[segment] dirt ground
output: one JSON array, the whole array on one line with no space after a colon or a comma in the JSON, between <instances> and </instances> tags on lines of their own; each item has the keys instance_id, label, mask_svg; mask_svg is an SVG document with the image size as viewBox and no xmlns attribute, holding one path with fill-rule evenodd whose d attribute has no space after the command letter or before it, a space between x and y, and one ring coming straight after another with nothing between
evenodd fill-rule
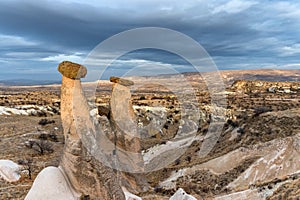
<instances>
[{"instance_id":1,"label":"dirt ground","mask_svg":"<svg viewBox=\"0 0 300 200\"><path fill-rule=\"evenodd\" d=\"M282 88L279 82L275 83L279 86L278 92L269 91L270 83L265 82L261 84L254 81L246 83L238 82L227 88L227 96L226 121L216 145L208 155L200 158L198 154L203 140L197 140L192 143L181 156L172 163L160 170L146 174L147 181L151 185L150 190L144 193L138 194L146 199L167 199L180 187L189 193L200 199L210 199L217 195L222 195L232 192L225 187L236 179L252 165L258 158L253 156L225 173L216 175L208 170L196 170L195 173L180 177L176 181L176 188L166 189L161 187L160 183L169 177L173 172L202 164L227 154L239 148L247 148L259 144L263 144L278 139L294 136L300 133L300 89L299 84L290 83L290 88L296 88L290 92L286 91L280 92L288 83L284 82ZM35 116L5 115L0 115L0 159L7 159L29 167L31 174L24 174L18 182L9 183L0 178L0 199L24 199L38 173L47 166L58 166L63 150L64 141L59 111L58 113ZM137 117L145 126L149 121L149 111L142 110L143 106L155 107L160 106L165 107L167 119L161 131L153 132L142 140L143 151L156 145L162 145L175 137L181 122L182 115L180 111L181 104L171 91L159 91L154 85L149 91L143 88L135 92L132 97L133 105L137 107L136 111ZM0 106L13 108L19 105L28 105L51 106L59 109L59 88L44 88L6 89L0 89ZM204 114L198 121L199 125L196 135L205 137L211 120L210 111L207 105L211 102L208 92L204 90L198 90L197 97L199 108ZM300 185L299 177L295 176L293 180L282 185L268 199L273 200L299 197ZM108 106L110 96L109 85L107 90L97 93L96 105ZM45 145L42 153L36 143Z\"/></svg>"}]
</instances>

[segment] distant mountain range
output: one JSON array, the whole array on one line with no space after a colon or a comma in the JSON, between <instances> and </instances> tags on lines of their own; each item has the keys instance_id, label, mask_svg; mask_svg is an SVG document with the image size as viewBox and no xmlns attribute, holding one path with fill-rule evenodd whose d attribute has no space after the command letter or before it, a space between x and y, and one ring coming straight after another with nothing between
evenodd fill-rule
<instances>
[{"instance_id":1,"label":"distant mountain range","mask_svg":"<svg viewBox=\"0 0 300 200\"><path fill-rule=\"evenodd\" d=\"M220 73L223 78L225 83L230 84L237 80L257 80L268 81L283 82L287 81L298 82L300 81L300 70L283 70L261 69L257 69L255 70L228 70L220 71ZM61 84L61 81L53 80L40 80L20 79L15 79L11 80L0 80L0 86L27 86L44 85ZM201 79L201 76L199 77L199 73L195 72L186 72L182 74L188 77L198 77ZM162 75L158 75L157 77L169 79L170 78L176 78L177 74L164 74Z\"/></svg>"},{"instance_id":2,"label":"distant mountain range","mask_svg":"<svg viewBox=\"0 0 300 200\"><path fill-rule=\"evenodd\" d=\"M0 80L0 86L28 86L41 85L45 85L60 84L61 82L62 81L50 80L38 80L22 79L14 79L10 80Z\"/></svg>"}]
</instances>

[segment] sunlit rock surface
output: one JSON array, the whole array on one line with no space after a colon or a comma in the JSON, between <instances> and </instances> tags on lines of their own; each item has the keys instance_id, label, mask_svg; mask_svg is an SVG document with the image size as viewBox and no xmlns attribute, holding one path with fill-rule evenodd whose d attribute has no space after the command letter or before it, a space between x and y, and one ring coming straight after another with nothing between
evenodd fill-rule
<instances>
[{"instance_id":1,"label":"sunlit rock surface","mask_svg":"<svg viewBox=\"0 0 300 200\"><path fill-rule=\"evenodd\" d=\"M12 161L10 160L0 160L0 179L1 177L5 180L9 182L14 182L19 180L21 176L20 175L21 166L20 166Z\"/></svg>"},{"instance_id":2,"label":"sunlit rock surface","mask_svg":"<svg viewBox=\"0 0 300 200\"><path fill-rule=\"evenodd\" d=\"M36 178L30 190L25 199L26 200L39 200L43 199L52 200L75 200L79 199L80 196L81 195L75 192L63 173L62 170L56 167L46 167L48 168L43 169Z\"/></svg>"},{"instance_id":3,"label":"sunlit rock surface","mask_svg":"<svg viewBox=\"0 0 300 200\"><path fill-rule=\"evenodd\" d=\"M188 194L181 188L180 187L172 197L171 196L169 200L197 200L196 198L191 195Z\"/></svg>"}]
</instances>

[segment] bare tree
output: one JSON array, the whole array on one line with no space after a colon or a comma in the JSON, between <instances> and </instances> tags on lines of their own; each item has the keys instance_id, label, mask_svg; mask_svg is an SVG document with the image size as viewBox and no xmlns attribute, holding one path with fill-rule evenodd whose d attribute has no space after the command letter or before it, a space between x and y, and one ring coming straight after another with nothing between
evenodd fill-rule
<instances>
[{"instance_id":1,"label":"bare tree","mask_svg":"<svg viewBox=\"0 0 300 200\"><path fill-rule=\"evenodd\" d=\"M44 155L46 152L51 153L54 151L52 147L52 145L49 141L41 139L37 140L29 140L26 144L27 147L32 149L36 151L41 155Z\"/></svg>"},{"instance_id":2,"label":"bare tree","mask_svg":"<svg viewBox=\"0 0 300 200\"><path fill-rule=\"evenodd\" d=\"M32 159L27 159L23 160L18 160L18 164L23 166L22 172L23 171L27 171L28 173L29 180L30 179L32 179L33 166L33 162Z\"/></svg>"}]
</instances>

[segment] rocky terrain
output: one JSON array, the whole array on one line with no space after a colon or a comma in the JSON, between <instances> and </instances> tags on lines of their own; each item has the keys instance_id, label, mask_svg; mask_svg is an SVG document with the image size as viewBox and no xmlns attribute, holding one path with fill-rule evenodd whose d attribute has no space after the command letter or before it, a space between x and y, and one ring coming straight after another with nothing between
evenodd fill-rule
<instances>
[{"instance_id":1,"label":"rocky terrain","mask_svg":"<svg viewBox=\"0 0 300 200\"><path fill-rule=\"evenodd\" d=\"M226 108L212 104L212 95L199 74L189 73L183 74L190 86L179 82L178 75L170 76L150 77L150 83L145 84L145 78L128 77L135 85L118 86L118 80L98 82L96 90L88 83L83 83L83 88L86 95L90 113L96 125L100 126L109 140L117 146L131 152L139 152L143 156L135 159L143 159L145 172L136 174L128 172L117 173L126 189L121 189L133 199L194 199L299 199L300 195L300 134L300 70L283 71L273 70L263 70L261 71L225 71L221 73L226 89L222 94L226 96ZM65 113L61 108L61 98L60 86L50 86L24 87L0 87L0 160L10 160L18 164L20 177L16 182L4 178L0 179L0 199L24 199L40 171L49 166L58 167L65 155L66 134L62 125ZM101 183L88 182L86 178L76 175L75 179L80 180L83 185L102 188ZM132 127L136 127L136 133L140 133L140 140L124 137L121 131L135 132ZM202 148L211 137L215 143L207 154L202 154ZM85 189L83 199L92 199L93 193ZM223 121L221 128L211 126L216 121ZM88 162L97 167L103 167L93 160ZM83 164L87 172L93 171L89 165ZM117 125L121 127L125 124L122 130L112 129ZM0 166L4 175L8 169ZM81 190L75 185L76 192ZM120 109L119 105L126 105ZM128 119L135 119L130 123ZM224 117L219 120L219 115ZM87 176L91 174L82 173Z\"/></svg>"}]
</instances>

